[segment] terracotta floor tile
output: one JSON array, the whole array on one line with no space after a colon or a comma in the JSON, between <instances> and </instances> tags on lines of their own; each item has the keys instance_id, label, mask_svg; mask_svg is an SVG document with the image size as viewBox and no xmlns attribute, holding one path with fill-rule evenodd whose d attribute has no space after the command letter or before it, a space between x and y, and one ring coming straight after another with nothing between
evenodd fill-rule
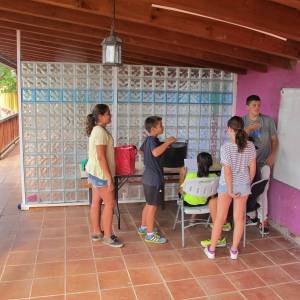
<instances>
[{"instance_id":1,"label":"terracotta floor tile","mask_svg":"<svg viewBox=\"0 0 300 300\"><path fill-rule=\"evenodd\" d=\"M185 248L189 248L198 246L199 244L195 239L194 237L189 237L185 238ZM172 244L174 248L178 249L182 249L182 242L181 238L173 238L171 239L170 240L171 245Z\"/></svg>"},{"instance_id":2,"label":"terracotta floor tile","mask_svg":"<svg viewBox=\"0 0 300 300\"><path fill-rule=\"evenodd\" d=\"M34 276L38 278L47 277L57 277L64 276L65 274L65 263L63 262L51 262L53 263L36 264L35 274Z\"/></svg>"},{"instance_id":3,"label":"terracotta floor tile","mask_svg":"<svg viewBox=\"0 0 300 300\"><path fill-rule=\"evenodd\" d=\"M32 280L26 280L22 281L2 282L0 284L0 290L1 300L12 299L28 298L30 294L30 291Z\"/></svg>"},{"instance_id":4,"label":"terracotta floor tile","mask_svg":"<svg viewBox=\"0 0 300 300\"><path fill-rule=\"evenodd\" d=\"M159 268L160 272L165 280L168 281L184 279L191 278L193 277L192 274L184 264L175 264L173 265L160 266Z\"/></svg>"},{"instance_id":5,"label":"terracotta floor tile","mask_svg":"<svg viewBox=\"0 0 300 300\"><path fill-rule=\"evenodd\" d=\"M65 231L60 229L61 228L43 228L41 234L41 239L60 238L64 238L65 236Z\"/></svg>"},{"instance_id":6,"label":"terracotta floor tile","mask_svg":"<svg viewBox=\"0 0 300 300\"><path fill-rule=\"evenodd\" d=\"M298 262L298 260L286 250L277 250L275 251L265 252L265 255L269 258L276 264L286 264L291 263Z\"/></svg>"},{"instance_id":7,"label":"terracotta floor tile","mask_svg":"<svg viewBox=\"0 0 300 300\"><path fill-rule=\"evenodd\" d=\"M63 277L58 277L56 278L35 279L34 279L32 288L31 297L45 296L56 295L64 294L65 288L65 278Z\"/></svg>"},{"instance_id":8,"label":"terracotta floor tile","mask_svg":"<svg viewBox=\"0 0 300 300\"><path fill-rule=\"evenodd\" d=\"M113 248L109 246L101 245L102 246L97 246L93 247L93 251L94 251L95 258L101 258L108 257L121 256L121 249L117 248Z\"/></svg>"},{"instance_id":9,"label":"terracotta floor tile","mask_svg":"<svg viewBox=\"0 0 300 300\"><path fill-rule=\"evenodd\" d=\"M101 291L101 300L136 300L136 298L134 292L132 288L121 288L119 289L115 289L105 290Z\"/></svg>"},{"instance_id":10,"label":"terracotta floor tile","mask_svg":"<svg viewBox=\"0 0 300 300\"><path fill-rule=\"evenodd\" d=\"M126 268L123 260L122 257L109 257L105 258L99 259L96 260L97 272L105 272L112 271L123 270Z\"/></svg>"},{"instance_id":11,"label":"terracotta floor tile","mask_svg":"<svg viewBox=\"0 0 300 300\"><path fill-rule=\"evenodd\" d=\"M295 247L287 250L291 255L299 260L300 260L300 249L299 247Z\"/></svg>"},{"instance_id":12,"label":"terracotta floor tile","mask_svg":"<svg viewBox=\"0 0 300 300\"><path fill-rule=\"evenodd\" d=\"M225 273L227 273L239 271L243 271L248 269L247 265L240 259L236 260L233 260L229 258L219 258L221 259L216 259L215 262L221 270Z\"/></svg>"},{"instance_id":13,"label":"terracotta floor tile","mask_svg":"<svg viewBox=\"0 0 300 300\"><path fill-rule=\"evenodd\" d=\"M133 232L123 232L117 233L117 235L121 240L127 244L128 243L134 242L138 242L142 241L142 239L139 234L135 231Z\"/></svg>"},{"instance_id":14,"label":"terracotta floor tile","mask_svg":"<svg viewBox=\"0 0 300 300\"><path fill-rule=\"evenodd\" d=\"M84 274L86 275L68 276L67 279L67 284L66 289L67 293L74 293L85 292L98 291L98 287L97 278L96 274Z\"/></svg>"},{"instance_id":15,"label":"terracotta floor tile","mask_svg":"<svg viewBox=\"0 0 300 300\"><path fill-rule=\"evenodd\" d=\"M81 225L88 225L89 223L89 219L86 217L80 217L66 216L66 226L69 227L67 226L78 225L76 226Z\"/></svg>"},{"instance_id":16,"label":"terracotta floor tile","mask_svg":"<svg viewBox=\"0 0 300 300\"><path fill-rule=\"evenodd\" d=\"M167 282L168 288L169 288L174 299L177 300L185 299L190 298L205 296L204 292L199 285L196 280L192 279L186 279L188 280L184 280Z\"/></svg>"},{"instance_id":17,"label":"terracotta floor tile","mask_svg":"<svg viewBox=\"0 0 300 300\"><path fill-rule=\"evenodd\" d=\"M200 260L202 261L187 262L186 265L187 265L189 269L195 277L199 277L211 275L216 275L221 274L221 270L218 267L216 263L208 260Z\"/></svg>"},{"instance_id":18,"label":"terracotta floor tile","mask_svg":"<svg viewBox=\"0 0 300 300\"><path fill-rule=\"evenodd\" d=\"M239 255L247 254L256 253L259 251L258 249L254 247L255 242L247 242L246 245L246 247L240 246L239 249Z\"/></svg>"},{"instance_id":19,"label":"terracotta floor tile","mask_svg":"<svg viewBox=\"0 0 300 300\"><path fill-rule=\"evenodd\" d=\"M243 300L245 299L240 293L236 292L232 293L230 293L215 295L210 297L209 299L212 300Z\"/></svg>"},{"instance_id":20,"label":"terracotta floor tile","mask_svg":"<svg viewBox=\"0 0 300 300\"><path fill-rule=\"evenodd\" d=\"M165 286L162 284L152 284L154 285L136 286L133 288L135 289L138 299L141 300L154 300L152 299L159 300L171 300L172 298Z\"/></svg>"},{"instance_id":21,"label":"terracotta floor tile","mask_svg":"<svg viewBox=\"0 0 300 300\"><path fill-rule=\"evenodd\" d=\"M200 248L196 248L178 249L177 251L181 257L183 261L191 261L200 260L206 258L206 257L203 251L203 248L198 247Z\"/></svg>"},{"instance_id":22,"label":"terracotta floor tile","mask_svg":"<svg viewBox=\"0 0 300 300\"><path fill-rule=\"evenodd\" d=\"M44 227L42 228L62 228L63 231L65 227L65 220L63 219L56 220L48 219L49 220L45 220L42 226Z\"/></svg>"},{"instance_id":23,"label":"terracotta floor tile","mask_svg":"<svg viewBox=\"0 0 300 300\"><path fill-rule=\"evenodd\" d=\"M148 252L148 250L145 244L146 243L142 241L140 242L134 242L126 244L125 245L121 250L123 254L123 255L127 255L143 253Z\"/></svg>"},{"instance_id":24,"label":"terracotta floor tile","mask_svg":"<svg viewBox=\"0 0 300 300\"><path fill-rule=\"evenodd\" d=\"M282 246L279 246L281 245L275 242L270 238L262 238L264 239L260 239L252 241L251 242L255 247L261 251L265 251L276 250L282 249Z\"/></svg>"},{"instance_id":25,"label":"terracotta floor tile","mask_svg":"<svg viewBox=\"0 0 300 300\"><path fill-rule=\"evenodd\" d=\"M119 271L110 272L100 273L98 275L100 286L101 289L106 289L119 288L128 287L131 283L127 271L123 270L119 270Z\"/></svg>"},{"instance_id":26,"label":"terracotta floor tile","mask_svg":"<svg viewBox=\"0 0 300 300\"><path fill-rule=\"evenodd\" d=\"M300 283L299 283L291 282L293 283L288 283L280 285L272 286L272 288L282 299L287 300L295 300L299 299L300 291Z\"/></svg>"},{"instance_id":27,"label":"terracotta floor tile","mask_svg":"<svg viewBox=\"0 0 300 300\"><path fill-rule=\"evenodd\" d=\"M273 240L273 241L277 243L284 249L290 249L295 247L296 245L295 243L289 240L284 237L275 237L271 239Z\"/></svg>"},{"instance_id":28,"label":"terracotta floor tile","mask_svg":"<svg viewBox=\"0 0 300 300\"><path fill-rule=\"evenodd\" d=\"M96 273L96 270L94 260L90 260L84 260L72 261L68 261L66 264L66 270L67 276L83 274Z\"/></svg>"},{"instance_id":29,"label":"terracotta floor tile","mask_svg":"<svg viewBox=\"0 0 300 300\"><path fill-rule=\"evenodd\" d=\"M60 249L44 250L40 250L38 253L37 259L37 263L41 263L56 262L64 261L65 259L65 250L61 248Z\"/></svg>"},{"instance_id":30,"label":"terracotta floor tile","mask_svg":"<svg viewBox=\"0 0 300 300\"><path fill-rule=\"evenodd\" d=\"M80 236L76 237L67 237L67 248L78 247L87 247L91 246L91 241L89 236Z\"/></svg>"},{"instance_id":31,"label":"terracotta floor tile","mask_svg":"<svg viewBox=\"0 0 300 300\"><path fill-rule=\"evenodd\" d=\"M156 268L141 268L137 269L130 269L129 272L131 279L133 285L137 285L150 284L158 283L162 282L162 278L159 272Z\"/></svg>"},{"instance_id":32,"label":"terracotta floor tile","mask_svg":"<svg viewBox=\"0 0 300 300\"><path fill-rule=\"evenodd\" d=\"M38 246L38 240L19 239L18 239L16 239L11 249L11 251L15 252L16 251L36 251Z\"/></svg>"},{"instance_id":33,"label":"terracotta floor tile","mask_svg":"<svg viewBox=\"0 0 300 300\"><path fill-rule=\"evenodd\" d=\"M40 242L39 246L39 250L49 250L54 249L65 248L65 239L63 238L60 238L56 239L41 239Z\"/></svg>"},{"instance_id":34,"label":"terracotta floor tile","mask_svg":"<svg viewBox=\"0 0 300 300\"><path fill-rule=\"evenodd\" d=\"M139 253L141 254L126 255L124 256L125 262L128 268L136 268L153 266L154 262L153 264L152 257L147 253Z\"/></svg>"},{"instance_id":35,"label":"terracotta floor tile","mask_svg":"<svg viewBox=\"0 0 300 300\"><path fill-rule=\"evenodd\" d=\"M213 295L222 293L231 292L236 290L234 286L232 285L228 279L221 275L213 275L215 276L210 276L198 278L198 283L199 281L200 285L205 291L208 295Z\"/></svg>"},{"instance_id":36,"label":"terracotta floor tile","mask_svg":"<svg viewBox=\"0 0 300 300\"><path fill-rule=\"evenodd\" d=\"M90 292L86 293L70 294L68 294L66 296L66 300L100 300L101 298L99 293L97 292Z\"/></svg>"},{"instance_id":37,"label":"terracotta floor tile","mask_svg":"<svg viewBox=\"0 0 300 300\"><path fill-rule=\"evenodd\" d=\"M12 252L10 253L8 258L7 265L16 265L31 264L35 263L36 257L36 251L23 251L19 252Z\"/></svg>"},{"instance_id":38,"label":"terracotta floor tile","mask_svg":"<svg viewBox=\"0 0 300 300\"><path fill-rule=\"evenodd\" d=\"M66 227L66 235L67 237L78 236L84 235L85 236L89 236L89 229L88 225L71 225Z\"/></svg>"},{"instance_id":39,"label":"terracotta floor tile","mask_svg":"<svg viewBox=\"0 0 300 300\"><path fill-rule=\"evenodd\" d=\"M37 300L65 300L65 296L63 295L59 295L55 296L43 297L32 298L32 299Z\"/></svg>"},{"instance_id":40,"label":"terracotta floor tile","mask_svg":"<svg viewBox=\"0 0 300 300\"><path fill-rule=\"evenodd\" d=\"M92 259L93 257L92 247L81 247L77 248L67 248L66 251L66 260L68 261L73 260L88 259Z\"/></svg>"},{"instance_id":41,"label":"terracotta floor tile","mask_svg":"<svg viewBox=\"0 0 300 300\"><path fill-rule=\"evenodd\" d=\"M281 268L285 270L290 276L296 280L300 280L300 261L299 263L295 263L286 265L282 265Z\"/></svg>"},{"instance_id":42,"label":"terracotta floor tile","mask_svg":"<svg viewBox=\"0 0 300 300\"><path fill-rule=\"evenodd\" d=\"M157 252L152 252L151 255L156 264L160 266L163 265L176 264L181 262L181 259L179 255L174 251L159 251Z\"/></svg>"},{"instance_id":43,"label":"terracotta floor tile","mask_svg":"<svg viewBox=\"0 0 300 300\"><path fill-rule=\"evenodd\" d=\"M252 253L254 254L239 255L240 259L250 268L257 268L269 266L273 265L273 262L266 257L266 256L261 253Z\"/></svg>"},{"instance_id":44,"label":"terracotta floor tile","mask_svg":"<svg viewBox=\"0 0 300 300\"><path fill-rule=\"evenodd\" d=\"M21 265L17 266L6 266L4 270L4 273L2 274L1 281L6 281L23 280L33 278L34 265Z\"/></svg>"},{"instance_id":45,"label":"terracotta floor tile","mask_svg":"<svg viewBox=\"0 0 300 300\"><path fill-rule=\"evenodd\" d=\"M282 270L279 266L270 266L272 267L261 268L253 270L256 274L260 276L263 280L268 285L283 283L288 282L293 280L284 272Z\"/></svg>"},{"instance_id":46,"label":"terracotta floor tile","mask_svg":"<svg viewBox=\"0 0 300 300\"><path fill-rule=\"evenodd\" d=\"M145 243L145 244L150 252L152 253L155 252L165 251L169 250L173 250L174 248L172 244L173 243L167 242L169 243L161 244L157 244Z\"/></svg>"},{"instance_id":47,"label":"terracotta floor tile","mask_svg":"<svg viewBox=\"0 0 300 300\"><path fill-rule=\"evenodd\" d=\"M242 290L243 289L247 289L261 287L265 285L259 277L253 272L249 270L245 271L243 271L239 272L226 274L226 277L228 277L238 289Z\"/></svg>"},{"instance_id":48,"label":"terracotta floor tile","mask_svg":"<svg viewBox=\"0 0 300 300\"><path fill-rule=\"evenodd\" d=\"M248 300L262 300L260 299L269 300L275 300L280 299L272 289L267 287L264 287L260 288L248 290L245 290L241 292L246 298Z\"/></svg>"}]
</instances>

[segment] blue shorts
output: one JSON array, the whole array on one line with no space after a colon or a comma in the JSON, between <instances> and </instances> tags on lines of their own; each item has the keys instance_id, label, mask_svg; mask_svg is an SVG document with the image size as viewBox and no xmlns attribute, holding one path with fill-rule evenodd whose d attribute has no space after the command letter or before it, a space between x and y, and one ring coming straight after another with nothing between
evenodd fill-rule
<instances>
[{"instance_id":1,"label":"blue shorts","mask_svg":"<svg viewBox=\"0 0 300 300\"><path fill-rule=\"evenodd\" d=\"M244 185L233 185L233 193L236 194L240 194L242 196L247 196L251 194L251 189L250 185L246 184L242 184ZM225 183L225 185L221 184L219 184L218 189L218 193L227 193L227 187Z\"/></svg>"},{"instance_id":2,"label":"blue shorts","mask_svg":"<svg viewBox=\"0 0 300 300\"><path fill-rule=\"evenodd\" d=\"M97 187L106 187L107 185L107 180L104 180L90 174L88 174L88 180L91 185L92 183L92 186Z\"/></svg>"}]
</instances>

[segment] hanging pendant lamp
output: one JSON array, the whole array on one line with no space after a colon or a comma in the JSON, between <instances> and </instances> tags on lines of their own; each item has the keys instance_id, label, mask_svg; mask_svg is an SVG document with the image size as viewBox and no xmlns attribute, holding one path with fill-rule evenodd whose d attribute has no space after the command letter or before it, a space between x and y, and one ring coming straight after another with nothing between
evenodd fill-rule
<instances>
[{"instance_id":1,"label":"hanging pendant lamp","mask_svg":"<svg viewBox=\"0 0 300 300\"><path fill-rule=\"evenodd\" d=\"M122 64L121 51L122 53L122 40L116 35L115 30L115 0L113 0L113 15L111 31L109 36L103 40L102 45L102 64L104 65L117 66Z\"/></svg>"}]
</instances>

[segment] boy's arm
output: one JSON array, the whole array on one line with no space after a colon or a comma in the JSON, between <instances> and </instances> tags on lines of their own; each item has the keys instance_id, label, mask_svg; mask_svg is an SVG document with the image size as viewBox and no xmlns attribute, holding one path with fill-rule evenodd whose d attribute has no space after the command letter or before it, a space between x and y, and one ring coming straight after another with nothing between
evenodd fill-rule
<instances>
[{"instance_id":1,"label":"boy's arm","mask_svg":"<svg viewBox=\"0 0 300 300\"><path fill-rule=\"evenodd\" d=\"M234 195L233 194L232 179L232 171L231 166L227 165L224 165L224 175L227 188L227 191L230 196Z\"/></svg>"},{"instance_id":2,"label":"boy's arm","mask_svg":"<svg viewBox=\"0 0 300 300\"><path fill-rule=\"evenodd\" d=\"M166 139L166 141L159 146L153 149L152 152L153 156L156 157L157 157L163 154L167 149L170 145L176 142L176 138L174 137L170 137Z\"/></svg>"},{"instance_id":3,"label":"boy's arm","mask_svg":"<svg viewBox=\"0 0 300 300\"><path fill-rule=\"evenodd\" d=\"M188 170L184 167L183 166L180 170L179 175L179 185L178 192L181 193L182 193L183 188L182 187L183 182L184 182L187 171Z\"/></svg>"}]
</instances>

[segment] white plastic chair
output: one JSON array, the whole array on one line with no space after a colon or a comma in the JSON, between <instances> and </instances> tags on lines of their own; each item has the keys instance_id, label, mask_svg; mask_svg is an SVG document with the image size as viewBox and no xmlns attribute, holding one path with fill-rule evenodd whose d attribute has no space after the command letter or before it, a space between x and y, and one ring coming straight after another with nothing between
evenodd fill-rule
<instances>
[{"instance_id":1,"label":"white plastic chair","mask_svg":"<svg viewBox=\"0 0 300 300\"><path fill-rule=\"evenodd\" d=\"M196 222L191 224L185 225L185 222L190 220L184 220L185 213L186 214L190 215L193 214L201 215L210 213L208 205L194 207L184 206L183 199L182 195L177 202L178 208L173 228L174 231L177 223L181 223L182 243L182 247L186 246L185 245L184 230L187 228L200 224L204 224L208 225L210 217L207 219L195 219ZM208 177L210 178L204 177L206 178L196 178L190 179L186 181L183 187L183 192L195 196L210 197L217 194L217 190L219 181L219 177ZM179 221L179 215L181 211L181 218Z\"/></svg>"}]
</instances>

